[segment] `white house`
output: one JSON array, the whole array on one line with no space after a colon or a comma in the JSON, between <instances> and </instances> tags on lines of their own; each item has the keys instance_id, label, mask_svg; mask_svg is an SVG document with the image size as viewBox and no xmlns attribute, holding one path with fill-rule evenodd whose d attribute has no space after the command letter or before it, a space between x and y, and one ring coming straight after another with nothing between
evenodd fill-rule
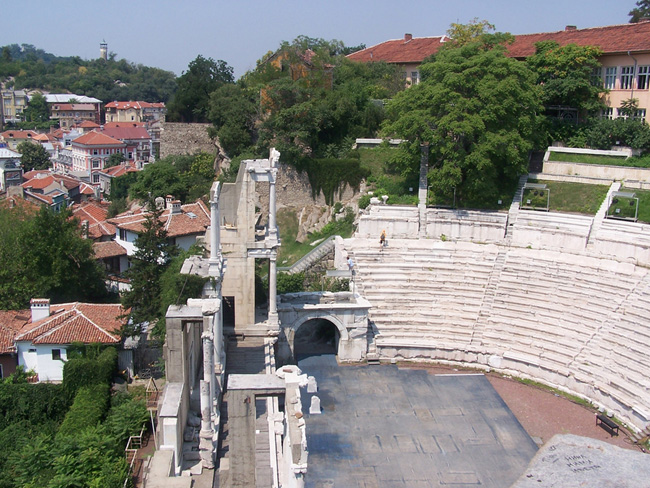
<instances>
[{"instance_id":1,"label":"white house","mask_svg":"<svg viewBox=\"0 0 650 488\"><path fill-rule=\"evenodd\" d=\"M120 331L125 319L120 318L124 311L120 304L92 304L75 302L66 304L50 305L50 299L32 299L30 303L31 307L31 318L15 337L15 346L19 365L28 370L33 370L38 376L39 381L63 381L63 365L67 359L67 349L73 343L119 345L121 341Z\"/></svg>"}]
</instances>

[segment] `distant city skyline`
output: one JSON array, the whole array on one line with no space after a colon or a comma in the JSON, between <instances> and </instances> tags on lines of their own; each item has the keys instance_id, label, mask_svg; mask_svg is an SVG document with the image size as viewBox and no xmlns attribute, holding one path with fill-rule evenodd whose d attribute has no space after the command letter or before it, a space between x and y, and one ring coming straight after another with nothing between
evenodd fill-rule
<instances>
[{"instance_id":1,"label":"distant city skyline","mask_svg":"<svg viewBox=\"0 0 650 488\"><path fill-rule=\"evenodd\" d=\"M0 31L0 45L15 44L29 44L58 56L77 56L87 60L100 58L100 42L106 41L110 53L134 63L164 69L180 75L197 55L224 61L233 67L236 79L255 67L256 61L269 51L277 49L283 41L291 41L300 35L329 40L336 39L349 46L364 44L368 47L386 40L402 38L406 32L416 37L444 35L452 22L467 23L473 19L486 20L495 25L497 31L519 34L563 30L567 24L583 28L628 23L628 12L635 7L635 0L616 2L601 0L548 0L541 2L526 0L500 0L414 1L398 3L385 0L336 0L314 3L303 0L243 0L236 2L219 2L215 0L107 0L103 3L73 0L52 4L37 0L23 0L18 8L3 11L3 27Z\"/></svg>"}]
</instances>

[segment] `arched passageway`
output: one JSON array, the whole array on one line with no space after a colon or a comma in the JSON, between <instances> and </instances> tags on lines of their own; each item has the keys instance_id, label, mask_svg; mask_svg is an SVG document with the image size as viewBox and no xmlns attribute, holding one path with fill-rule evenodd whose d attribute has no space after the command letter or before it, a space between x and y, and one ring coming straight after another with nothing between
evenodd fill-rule
<instances>
[{"instance_id":1,"label":"arched passageway","mask_svg":"<svg viewBox=\"0 0 650 488\"><path fill-rule=\"evenodd\" d=\"M338 352L338 346L340 334L337 328L331 321L324 319L317 318L308 320L301 325L296 332L294 338L294 356L297 361L306 357L312 356L330 354L335 356Z\"/></svg>"}]
</instances>

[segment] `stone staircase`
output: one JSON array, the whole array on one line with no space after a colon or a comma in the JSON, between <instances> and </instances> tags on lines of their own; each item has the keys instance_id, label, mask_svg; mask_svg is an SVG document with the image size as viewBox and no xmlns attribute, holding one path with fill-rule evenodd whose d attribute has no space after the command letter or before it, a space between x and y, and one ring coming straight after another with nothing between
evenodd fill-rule
<instances>
[{"instance_id":1,"label":"stone staircase","mask_svg":"<svg viewBox=\"0 0 650 488\"><path fill-rule=\"evenodd\" d=\"M588 238L586 248L588 249L592 249L594 245L594 237L598 232L602 225L606 215L608 209L608 205L610 201L611 194L614 192L619 191L621 184L620 182L613 182L608 191L607 195L601 205L593 220L593 221Z\"/></svg>"},{"instance_id":2,"label":"stone staircase","mask_svg":"<svg viewBox=\"0 0 650 488\"><path fill-rule=\"evenodd\" d=\"M518 215L523 196L523 191L528 178L528 174L525 174L520 177L517 188L508 212L508 219L505 233L506 245L510 245L512 238L512 231Z\"/></svg>"},{"instance_id":3,"label":"stone staircase","mask_svg":"<svg viewBox=\"0 0 650 488\"><path fill-rule=\"evenodd\" d=\"M497 289L501 279L501 273L504 267L506 259L506 251L500 251L497 255L494 262L494 266L490 275L485 291L482 304L473 328L472 329L472 335L470 344L473 346L481 346L485 325L492 313L493 304L497 295Z\"/></svg>"},{"instance_id":4,"label":"stone staircase","mask_svg":"<svg viewBox=\"0 0 650 488\"><path fill-rule=\"evenodd\" d=\"M318 262L328 254L334 250L335 246L335 236L331 236L322 242L290 267L278 267L278 271L285 272L291 274L299 273L305 271Z\"/></svg>"}]
</instances>

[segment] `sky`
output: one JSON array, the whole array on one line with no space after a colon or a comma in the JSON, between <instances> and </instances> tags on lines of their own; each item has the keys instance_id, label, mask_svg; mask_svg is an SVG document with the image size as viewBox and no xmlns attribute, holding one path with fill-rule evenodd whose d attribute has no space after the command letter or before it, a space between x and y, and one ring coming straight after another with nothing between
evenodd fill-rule
<instances>
[{"instance_id":1,"label":"sky","mask_svg":"<svg viewBox=\"0 0 650 488\"><path fill-rule=\"evenodd\" d=\"M398 39L409 33L416 37L444 35L451 23L467 23L473 19L486 20L495 25L497 31L515 34L559 31L569 24L582 28L628 23L628 13L635 5L635 0L336 0L67 0L56 2L44 0L22 0L17 8L3 11L0 46L11 44L29 44L59 56L77 56L89 60L99 57L99 44L107 41L109 52L116 53L116 58L181 74L198 55L226 62L233 67L236 79L256 66L256 61L269 51L277 49L283 41L291 41L300 35L329 40L336 39L349 46L364 44L368 47L390 39Z\"/></svg>"}]
</instances>

